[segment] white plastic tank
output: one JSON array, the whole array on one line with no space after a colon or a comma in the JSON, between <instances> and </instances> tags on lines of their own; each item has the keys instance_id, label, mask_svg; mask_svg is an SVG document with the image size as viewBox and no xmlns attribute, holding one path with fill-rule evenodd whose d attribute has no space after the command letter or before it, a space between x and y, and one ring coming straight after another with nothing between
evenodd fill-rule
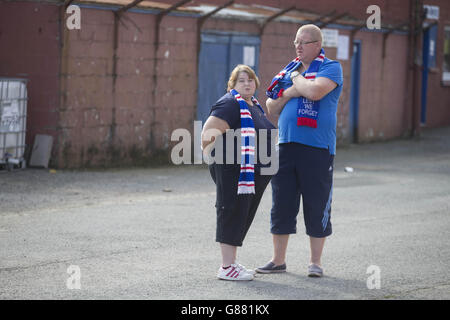
<instances>
[{"instance_id":1,"label":"white plastic tank","mask_svg":"<svg viewBox=\"0 0 450 320\"><path fill-rule=\"evenodd\" d=\"M15 165L25 168L25 161L24 157L25 147L26 123L27 109L27 80L16 78L0 78L0 164L6 165L9 169Z\"/></svg>"}]
</instances>

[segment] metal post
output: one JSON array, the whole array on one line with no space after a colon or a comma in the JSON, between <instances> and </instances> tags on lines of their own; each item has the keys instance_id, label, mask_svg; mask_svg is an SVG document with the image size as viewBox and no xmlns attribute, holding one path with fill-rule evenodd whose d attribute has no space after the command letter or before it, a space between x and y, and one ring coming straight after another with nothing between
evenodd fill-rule
<instances>
[{"instance_id":1,"label":"metal post","mask_svg":"<svg viewBox=\"0 0 450 320\"><path fill-rule=\"evenodd\" d=\"M347 16L348 16L348 13L346 12L335 16L325 23L326 22L319 21L317 24L317 25L319 28L323 28L332 23L338 20Z\"/></svg>"},{"instance_id":2,"label":"metal post","mask_svg":"<svg viewBox=\"0 0 450 320\"><path fill-rule=\"evenodd\" d=\"M158 58L157 57L159 46L159 41L160 25L163 17L172 11L185 4L192 0L182 0L168 8L163 10L157 14L155 22L154 37L154 50L153 73L153 79L152 102L153 107L152 110L152 121L150 125L151 126L150 131L150 147L153 148L154 146L153 134L155 122L154 123L155 116L155 112L156 98L158 78L157 75L157 62Z\"/></svg>"},{"instance_id":3,"label":"metal post","mask_svg":"<svg viewBox=\"0 0 450 320\"><path fill-rule=\"evenodd\" d=\"M421 43L422 36L423 10L423 4L421 0L413 0L414 2L413 10L414 32L412 50L413 48L413 86L412 95L413 99L412 104L412 129L411 136L416 137L420 136L420 110L421 92L420 88L421 82L420 71L421 71L420 52L418 47Z\"/></svg>"},{"instance_id":4,"label":"metal post","mask_svg":"<svg viewBox=\"0 0 450 320\"><path fill-rule=\"evenodd\" d=\"M203 25L206 21L209 18L221 10L227 7L228 7L234 3L234 0L231 0L223 5L200 17L197 22L197 65L198 67L199 60L199 56L201 45L201 30Z\"/></svg>"},{"instance_id":5,"label":"metal post","mask_svg":"<svg viewBox=\"0 0 450 320\"><path fill-rule=\"evenodd\" d=\"M296 9L296 7L295 6L291 6L278 12L277 13L272 15L263 22L260 27L260 32L259 34L261 37L263 33L265 28L269 22L270 23L273 20L280 16L281 16L292 10Z\"/></svg>"},{"instance_id":6,"label":"metal post","mask_svg":"<svg viewBox=\"0 0 450 320\"><path fill-rule=\"evenodd\" d=\"M231 0L202 16L198 19L197 24L197 56L196 74L197 84L197 89L196 91L198 95L198 93L199 87L198 89L199 75L199 70L201 43L201 31L203 26L207 19L208 19L215 14L224 9L230 6L234 3L234 0ZM197 104L195 107L194 113L196 114L197 112Z\"/></svg>"},{"instance_id":7,"label":"metal post","mask_svg":"<svg viewBox=\"0 0 450 320\"><path fill-rule=\"evenodd\" d=\"M114 21L113 32L113 54L112 77L113 82L112 91L113 98L112 101L112 117L110 129L110 149L113 150L113 146L115 138L116 130L116 100L115 95L116 91L117 69L117 65L118 57L117 53L118 45L119 39L118 41L119 23L121 18L123 13L124 13L138 4L145 0L135 0L129 4L120 8L119 10L113 11L114 16L113 17Z\"/></svg>"},{"instance_id":8,"label":"metal post","mask_svg":"<svg viewBox=\"0 0 450 320\"><path fill-rule=\"evenodd\" d=\"M306 22L310 24L316 24L320 22L321 22L321 20L327 17L334 15L336 12L336 10L334 10L330 12L319 17L318 19L314 20L307 20Z\"/></svg>"},{"instance_id":9,"label":"metal post","mask_svg":"<svg viewBox=\"0 0 450 320\"><path fill-rule=\"evenodd\" d=\"M119 16L123 13L132 8L141 2L145 0L134 0L134 1L127 5L122 7L118 10L116 12Z\"/></svg>"},{"instance_id":10,"label":"metal post","mask_svg":"<svg viewBox=\"0 0 450 320\"><path fill-rule=\"evenodd\" d=\"M63 0L64 2L64 10L66 10L71 4L74 0Z\"/></svg>"}]
</instances>

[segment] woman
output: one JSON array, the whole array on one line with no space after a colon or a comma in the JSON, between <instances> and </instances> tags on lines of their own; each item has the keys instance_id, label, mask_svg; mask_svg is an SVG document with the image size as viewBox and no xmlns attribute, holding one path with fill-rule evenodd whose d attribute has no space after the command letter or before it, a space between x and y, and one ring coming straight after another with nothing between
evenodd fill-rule
<instances>
[{"instance_id":1,"label":"woman","mask_svg":"<svg viewBox=\"0 0 450 320\"><path fill-rule=\"evenodd\" d=\"M216 240L220 245L222 256L222 264L218 271L217 277L226 280L253 280L255 271L247 269L236 261L237 247L241 246L254 217L265 189L272 176L260 174L261 165L256 151L255 138L259 141L259 129L266 129L268 146L266 150L270 150L271 139L270 130L275 128L269 121L259 103L253 96L260 83L254 71L246 65L238 65L232 72L228 82L227 93L212 106L211 111L202 131L202 148L205 155L217 156L220 149L223 153L222 162L217 160L208 166L212 177L216 185L216 211L217 215ZM226 138L231 136L233 149L227 149ZM228 129L240 130L239 134L231 135L225 133ZM236 155L230 158L231 153ZM242 142L239 146L238 139ZM218 142L222 141L222 147Z\"/></svg>"}]
</instances>

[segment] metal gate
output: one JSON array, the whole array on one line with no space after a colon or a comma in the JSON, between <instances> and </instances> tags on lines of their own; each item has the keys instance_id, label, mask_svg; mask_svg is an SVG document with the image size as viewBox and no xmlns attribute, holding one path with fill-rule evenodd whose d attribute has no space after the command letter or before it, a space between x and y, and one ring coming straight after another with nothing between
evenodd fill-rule
<instances>
[{"instance_id":1,"label":"metal gate","mask_svg":"<svg viewBox=\"0 0 450 320\"><path fill-rule=\"evenodd\" d=\"M257 67L259 63L259 54L260 38L256 36L245 35L241 34L231 34L216 32L204 32L201 36L201 47L199 59L199 77L197 111L197 120L201 120L203 124L208 117L211 107L220 97L226 93L227 82L231 72L237 64L244 64L248 65L258 72Z\"/></svg>"}]
</instances>

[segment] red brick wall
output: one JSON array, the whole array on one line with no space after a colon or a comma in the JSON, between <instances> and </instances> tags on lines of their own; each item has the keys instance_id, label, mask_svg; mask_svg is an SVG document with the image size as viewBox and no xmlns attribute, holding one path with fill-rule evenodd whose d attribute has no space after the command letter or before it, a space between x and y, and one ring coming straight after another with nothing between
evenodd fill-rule
<instances>
[{"instance_id":1,"label":"red brick wall","mask_svg":"<svg viewBox=\"0 0 450 320\"><path fill-rule=\"evenodd\" d=\"M196 105L196 19L167 16L162 20L160 31L160 45L155 57L154 47L155 14L125 13L119 24L117 58L116 83L113 89L113 49L114 19L111 11L82 8L82 26L80 30L65 30L66 38L63 54L63 65L67 67L63 77L66 90L66 96L61 113L62 143L59 149L59 167L111 165L144 164L151 162L157 155L169 153L171 132L177 128L192 128ZM154 67L155 59L157 79L154 79ZM169 161L166 155L163 160Z\"/></svg>"},{"instance_id":2,"label":"red brick wall","mask_svg":"<svg viewBox=\"0 0 450 320\"><path fill-rule=\"evenodd\" d=\"M157 92L155 104L154 143L156 148L166 150L169 148L172 131L178 128L188 128L192 131L196 113L197 95L197 19L171 16L167 16L162 20L160 36L160 45L157 58L158 62L157 74L158 80L156 88Z\"/></svg>"},{"instance_id":3,"label":"red brick wall","mask_svg":"<svg viewBox=\"0 0 450 320\"><path fill-rule=\"evenodd\" d=\"M389 35L386 41L386 55L383 60L383 36L379 33L360 32L356 34L355 39L361 40L361 63L360 86L359 117L358 137L360 142L369 141L382 140L400 136L404 134L410 127L410 106L405 106L405 100L407 77L407 66L408 40L407 36L393 34Z\"/></svg>"},{"instance_id":4,"label":"red brick wall","mask_svg":"<svg viewBox=\"0 0 450 320\"><path fill-rule=\"evenodd\" d=\"M113 15L112 11L92 10L81 8L81 30L70 30L63 28L64 46L62 52L62 72L61 76L62 90L60 117L60 143L57 147L58 161L58 167L76 167L90 165L106 164L110 160L107 154L110 144L113 103L114 98L112 85L113 39Z\"/></svg>"},{"instance_id":5,"label":"red brick wall","mask_svg":"<svg viewBox=\"0 0 450 320\"><path fill-rule=\"evenodd\" d=\"M113 11L81 8L81 30L69 30L64 27L62 36L63 48L59 48L59 8L53 5L31 2L2 3L0 5L0 40L5 50L0 50L0 75L4 76L29 78L29 110L27 143L31 143L35 133L53 134L56 138L52 163L59 167L70 167L145 164L161 156L167 162L171 146L170 135L176 128L187 128L191 131L196 112L197 92L197 19L193 17L165 16L161 23L159 48L155 56L154 40L155 14L125 13L119 25L116 76L115 86L113 74L113 54L114 17ZM405 135L411 128L412 111L407 93L408 77L407 70L408 40L406 35L390 34L386 42L386 57L383 58L383 35L375 32L358 32L354 38L362 41L359 123L359 137L361 141L372 141ZM266 28L261 41L259 73L261 81L260 97L272 78L295 54L291 43L299 25L283 22L271 22ZM449 88L441 86L443 52L442 43L444 23L440 22L437 52L438 71L430 73L428 97L428 126L448 125L450 121ZM367 18L365 10L369 4L379 4L383 20L404 21L409 17L409 0L385 1L360 1L341 0L338 12L346 11L361 19ZM348 142L348 130L351 70L350 60L341 61L344 74L344 87L338 107L337 139L339 144ZM256 36L259 31L258 22L216 19L210 18L202 29L245 32ZM326 13L331 10L327 1L305 0L300 7ZM297 1L251 1L243 0L239 3L258 3L279 8L297 4ZM441 9L441 21L450 21L448 3L434 0ZM327 56L333 60L336 56L336 48L325 48ZM340 29L338 33L350 35L348 31ZM156 61L156 78L153 70Z\"/></svg>"},{"instance_id":6,"label":"red brick wall","mask_svg":"<svg viewBox=\"0 0 450 320\"><path fill-rule=\"evenodd\" d=\"M0 2L0 77L11 77L28 79L27 87L28 99L26 144L31 147L34 142L35 134L48 134L57 138L57 132L59 97L59 68L60 58L59 54L58 25L59 12L56 6L43 3L7 2Z\"/></svg>"}]
</instances>

